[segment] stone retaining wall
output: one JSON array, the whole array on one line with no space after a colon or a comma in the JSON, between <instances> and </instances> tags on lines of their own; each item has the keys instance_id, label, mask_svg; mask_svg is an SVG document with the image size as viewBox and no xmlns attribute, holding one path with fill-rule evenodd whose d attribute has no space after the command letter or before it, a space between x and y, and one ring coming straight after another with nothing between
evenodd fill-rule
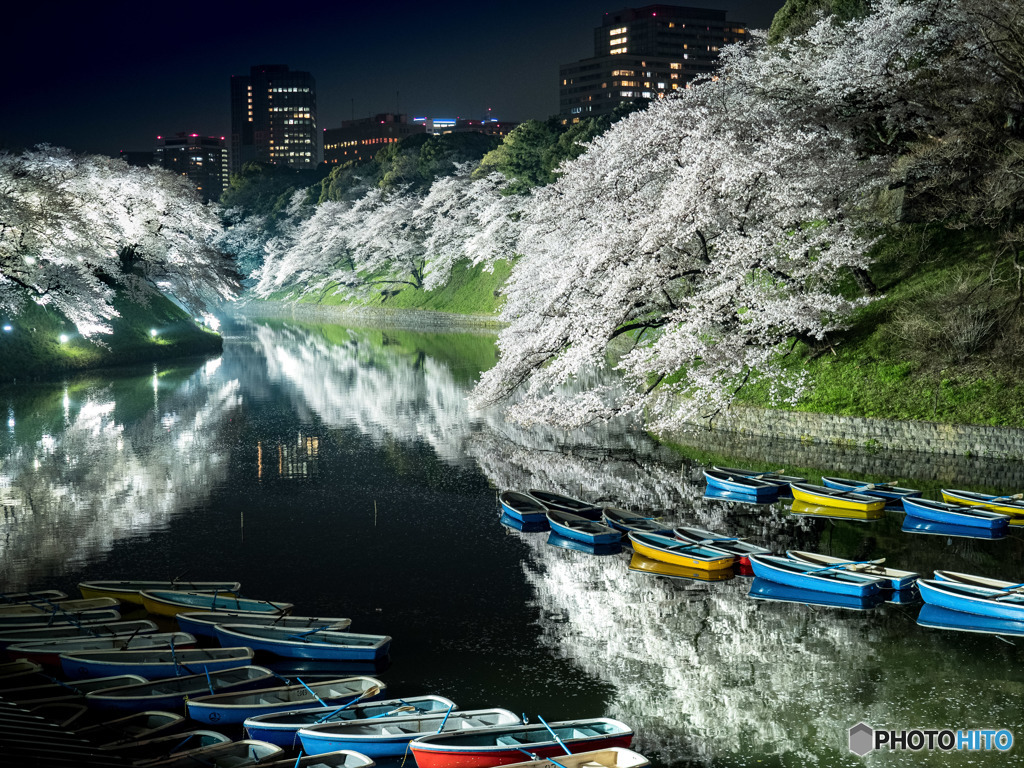
<instances>
[{"instance_id":1,"label":"stone retaining wall","mask_svg":"<svg viewBox=\"0 0 1024 768\"><path fill-rule=\"evenodd\" d=\"M462 315L424 310L353 306L328 306L288 302L250 301L230 307L231 314L256 318L287 318L315 322L338 323L353 323L387 327L420 328L426 330L448 330L457 331L485 329L498 330L502 324L495 318L484 316Z\"/></svg>"}]
</instances>

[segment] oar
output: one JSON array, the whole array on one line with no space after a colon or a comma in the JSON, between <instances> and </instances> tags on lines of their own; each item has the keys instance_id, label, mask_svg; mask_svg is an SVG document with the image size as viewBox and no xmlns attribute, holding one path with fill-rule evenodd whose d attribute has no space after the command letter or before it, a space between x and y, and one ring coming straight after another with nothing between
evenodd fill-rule
<instances>
[{"instance_id":1,"label":"oar","mask_svg":"<svg viewBox=\"0 0 1024 768\"><path fill-rule=\"evenodd\" d=\"M538 718L555 740L562 748L566 754L573 754L545 720L542 716L538 715Z\"/></svg>"},{"instance_id":2,"label":"oar","mask_svg":"<svg viewBox=\"0 0 1024 768\"><path fill-rule=\"evenodd\" d=\"M396 714L411 711L417 711L417 707L409 705L400 707L381 714L375 715L364 719L375 719L392 716Z\"/></svg>"},{"instance_id":3,"label":"oar","mask_svg":"<svg viewBox=\"0 0 1024 768\"><path fill-rule=\"evenodd\" d=\"M314 634L321 631L329 629L329 625L325 625L299 634L291 635L286 636L285 639L301 639L309 635Z\"/></svg>"},{"instance_id":4,"label":"oar","mask_svg":"<svg viewBox=\"0 0 1024 768\"><path fill-rule=\"evenodd\" d=\"M139 626L124 642L120 650L127 650L131 642L141 629L143 627Z\"/></svg>"},{"instance_id":5,"label":"oar","mask_svg":"<svg viewBox=\"0 0 1024 768\"><path fill-rule=\"evenodd\" d=\"M767 477L772 477L780 475L783 470L779 469L781 470L768 471L755 475L751 476L752 479L761 479Z\"/></svg>"},{"instance_id":6,"label":"oar","mask_svg":"<svg viewBox=\"0 0 1024 768\"><path fill-rule=\"evenodd\" d=\"M827 571L843 569L856 565L882 565L885 561L885 557L870 561L852 561L834 564L835 565L804 572L808 574L813 574Z\"/></svg>"},{"instance_id":7,"label":"oar","mask_svg":"<svg viewBox=\"0 0 1024 768\"><path fill-rule=\"evenodd\" d=\"M367 689L343 705L331 711L315 721L315 723L321 723L327 721L336 714L357 702L365 698L377 695L380 691L380 687L375 685Z\"/></svg>"},{"instance_id":8,"label":"oar","mask_svg":"<svg viewBox=\"0 0 1024 768\"><path fill-rule=\"evenodd\" d=\"M452 705L450 705L442 721L440 726L437 731L437 733L442 732L445 725L451 713L455 706L454 702Z\"/></svg>"},{"instance_id":9,"label":"oar","mask_svg":"<svg viewBox=\"0 0 1024 768\"><path fill-rule=\"evenodd\" d=\"M300 749L296 761L293 766L293 768L299 768L304 752Z\"/></svg>"},{"instance_id":10,"label":"oar","mask_svg":"<svg viewBox=\"0 0 1024 768\"><path fill-rule=\"evenodd\" d=\"M1015 500L1018 500L1024 498L1024 493L1017 493L1017 494L1001 496L994 497L989 501Z\"/></svg>"},{"instance_id":11,"label":"oar","mask_svg":"<svg viewBox=\"0 0 1024 768\"><path fill-rule=\"evenodd\" d=\"M299 677L296 677L296 680L319 702L321 706L325 707L329 706Z\"/></svg>"}]
</instances>

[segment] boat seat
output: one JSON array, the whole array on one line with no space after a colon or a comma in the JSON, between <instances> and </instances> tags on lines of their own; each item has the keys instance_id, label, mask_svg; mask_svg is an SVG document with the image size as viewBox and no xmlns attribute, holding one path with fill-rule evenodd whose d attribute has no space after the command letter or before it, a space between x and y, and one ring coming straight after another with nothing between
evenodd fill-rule
<instances>
[{"instance_id":1,"label":"boat seat","mask_svg":"<svg viewBox=\"0 0 1024 768\"><path fill-rule=\"evenodd\" d=\"M598 731L592 728L586 727L584 728L574 728L573 731L572 738L576 738L591 737L599 735Z\"/></svg>"},{"instance_id":2,"label":"boat seat","mask_svg":"<svg viewBox=\"0 0 1024 768\"><path fill-rule=\"evenodd\" d=\"M402 736L408 732L400 727L392 726L384 726L380 729L382 734L388 736Z\"/></svg>"},{"instance_id":3,"label":"boat seat","mask_svg":"<svg viewBox=\"0 0 1024 768\"><path fill-rule=\"evenodd\" d=\"M506 735L504 736L500 736L496 738L496 743L506 746L517 746L522 742L514 736Z\"/></svg>"}]
</instances>

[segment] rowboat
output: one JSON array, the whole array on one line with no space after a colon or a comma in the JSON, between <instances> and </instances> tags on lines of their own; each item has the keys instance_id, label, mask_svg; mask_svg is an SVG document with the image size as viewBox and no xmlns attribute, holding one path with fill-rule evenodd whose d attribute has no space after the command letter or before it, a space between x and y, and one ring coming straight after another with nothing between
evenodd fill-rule
<instances>
[{"instance_id":1,"label":"rowboat","mask_svg":"<svg viewBox=\"0 0 1024 768\"><path fill-rule=\"evenodd\" d=\"M756 577L786 585L808 590L860 597L867 597L878 593L888 584L887 580L876 577L850 571L843 565L824 567L815 566L786 558L772 555L750 555L750 563Z\"/></svg>"},{"instance_id":2,"label":"rowboat","mask_svg":"<svg viewBox=\"0 0 1024 768\"><path fill-rule=\"evenodd\" d=\"M836 490L851 491L889 500L899 500L906 497L914 497L922 495L920 490L897 486L890 483L867 483L838 477L822 476L822 482L825 487Z\"/></svg>"},{"instance_id":3,"label":"rowboat","mask_svg":"<svg viewBox=\"0 0 1024 768\"><path fill-rule=\"evenodd\" d=\"M54 602L68 599L68 595L65 592L57 590L37 590L39 591L16 592L0 593L0 604L9 604L16 603L45 601Z\"/></svg>"},{"instance_id":4,"label":"rowboat","mask_svg":"<svg viewBox=\"0 0 1024 768\"><path fill-rule=\"evenodd\" d=\"M795 499L791 506L791 514L801 517L824 519L849 520L849 521L868 522L879 520L885 517L885 509L859 510L842 508L810 503Z\"/></svg>"},{"instance_id":5,"label":"rowboat","mask_svg":"<svg viewBox=\"0 0 1024 768\"><path fill-rule=\"evenodd\" d=\"M305 755L296 759L291 757L270 762L260 762L260 768L370 768L375 765L374 761L368 756L349 750L339 750L333 752L316 755Z\"/></svg>"},{"instance_id":6,"label":"rowboat","mask_svg":"<svg viewBox=\"0 0 1024 768\"><path fill-rule=\"evenodd\" d=\"M487 709L398 716L377 720L357 720L341 723L326 723L299 729L298 734L303 751L311 755L342 749L354 750L374 758L403 756L412 740L431 734L458 732L505 726L521 727L520 717L506 709L493 708Z\"/></svg>"},{"instance_id":7,"label":"rowboat","mask_svg":"<svg viewBox=\"0 0 1024 768\"><path fill-rule=\"evenodd\" d=\"M917 620L918 625L930 628L937 629L1010 636L1024 636L1024 620L1001 619L956 611L925 603L921 608Z\"/></svg>"},{"instance_id":8,"label":"rowboat","mask_svg":"<svg viewBox=\"0 0 1024 768\"><path fill-rule=\"evenodd\" d=\"M217 636L215 629L216 624L245 624L251 626L266 626L283 627L298 631L323 627L336 631L345 631L351 624L351 619L338 617L321 617L259 614L225 611L198 611L178 613L175 617L181 630L199 637L205 637L215 640Z\"/></svg>"},{"instance_id":9,"label":"rowboat","mask_svg":"<svg viewBox=\"0 0 1024 768\"><path fill-rule=\"evenodd\" d=\"M215 731L203 730L192 730L186 732L140 740L132 742L102 745L99 749L136 764L147 762L153 762L203 747L230 742L230 738Z\"/></svg>"},{"instance_id":10,"label":"rowboat","mask_svg":"<svg viewBox=\"0 0 1024 768\"><path fill-rule=\"evenodd\" d=\"M270 685L277 676L270 670L261 666L245 666L149 681L88 693L85 698L86 703L99 709L129 712L152 710L184 711L184 703L188 697L208 694L251 690Z\"/></svg>"},{"instance_id":11,"label":"rowboat","mask_svg":"<svg viewBox=\"0 0 1024 768\"><path fill-rule=\"evenodd\" d=\"M922 579L917 582L922 598L926 603L950 610L981 616L1018 621L1024 620L1024 593L963 584L955 582Z\"/></svg>"},{"instance_id":12,"label":"rowboat","mask_svg":"<svg viewBox=\"0 0 1024 768\"><path fill-rule=\"evenodd\" d=\"M601 519L601 507L584 501L555 492L535 489L529 489L529 495L541 502L545 507L571 513L595 521Z\"/></svg>"},{"instance_id":13,"label":"rowboat","mask_svg":"<svg viewBox=\"0 0 1024 768\"><path fill-rule=\"evenodd\" d=\"M942 536L947 538L952 537L967 538L987 540L995 540L1005 538L1009 529L1008 527L995 530L989 530L975 527L938 523L924 520L908 514L904 517L901 527L902 531L910 533Z\"/></svg>"},{"instance_id":14,"label":"rowboat","mask_svg":"<svg viewBox=\"0 0 1024 768\"><path fill-rule=\"evenodd\" d=\"M525 522L521 520L502 513L499 519L499 523L504 527L521 532L530 533L548 531L550 527L547 520L546 514L542 521L533 521Z\"/></svg>"},{"instance_id":15,"label":"rowboat","mask_svg":"<svg viewBox=\"0 0 1024 768\"><path fill-rule=\"evenodd\" d=\"M972 506L981 506L993 511L1011 516L1011 524L1017 525L1024 524L1024 499L1019 498L1019 493L1011 496L998 496L962 490L946 489L940 489L944 501Z\"/></svg>"},{"instance_id":16,"label":"rowboat","mask_svg":"<svg viewBox=\"0 0 1024 768\"><path fill-rule=\"evenodd\" d=\"M68 682L55 682L38 685L5 689L2 694L5 699L30 708L40 704L68 701L84 698L89 692L138 683L146 682L146 679L138 675L116 675L107 677L86 679Z\"/></svg>"},{"instance_id":17,"label":"rowboat","mask_svg":"<svg viewBox=\"0 0 1024 768\"><path fill-rule=\"evenodd\" d=\"M702 498L707 500L729 502L746 505L757 505L764 506L776 503L783 494L781 490L778 496L761 498L741 493L726 491L716 487L709 486L705 486Z\"/></svg>"},{"instance_id":18,"label":"rowboat","mask_svg":"<svg viewBox=\"0 0 1024 768\"><path fill-rule=\"evenodd\" d=\"M682 526L673 529L673 533L676 538L687 543L701 545L712 551L718 551L724 554L734 556L740 565L749 565L749 554L770 554L771 550L745 541L739 538L725 537L720 534L703 529L692 527Z\"/></svg>"},{"instance_id":19,"label":"rowboat","mask_svg":"<svg viewBox=\"0 0 1024 768\"><path fill-rule=\"evenodd\" d=\"M861 512L883 512L886 503L884 499L850 491L839 490L805 483L792 483L791 487L794 499L811 504L823 505L834 508L855 510Z\"/></svg>"},{"instance_id":20,"label":"rowboat","mask_svg":"<svg viewBox=\"0 0 1024 768\"><path fill-rule=\"evenodd\" d=\"M619 531L624 534L633 531L671 535L671 529L650 516L614 507L604 507L603 512L603 519L605 524Z\"/></svg>"},{"instance_id":21,"label":"rowboat","mask_svg":"<svg viewBox=\"0 0 1024 768\"><path fill-rule=\"evenodd\" d=\"M91 580L78 583L78 589L84 597L108 597L117 599L125 603L142 606L143 602L140 592L161 591L216 592L222 595L234 595L240 590L240 583L232 581L185 581L177 580L165 581L143 580Z\"/></svg>"},{"instance_id":22,"label":"rowboat","mask_svg":"<svg viewBox=\"0 0 1024 768\"><path fill-rule=\"evenodd\" d=\"M42 667L38 662L22 659L17 659L12 661L0 664L0 689L12 687L22 687L33 684L24 682L30 680L42 683L41 677Z\"/></svg>"},{"instance_id":23,"label":"rowboat","mask_svg":"<svg viewBox=\"0 0 1024 768\"><path fill-rule=\"evenodd\" d=\"M755 576L751 581L748 596L755 599L773 602L783 602L862 611L871 609L885 602L886 596L880 593L866 596L849 595L825 592L789 586Z\"/></svg>"},{"instance_id":24,"label":"rowboat","mask_svg":"<svg viewBox=\"0 0 1024 768\"><path fill-rule=\"evenodd\" d=\"M937 523L957 525L993 531L1006 530L1010 522L1010 516L993 510L957 503L952 503L913 498L904 498L903 505L906 513L919 519Z\"/></svg>"},{"instance_id":25,"label":"rowboat","mask_svg":"<svg viewBox=\"0 0 1024 768\"><path fill-rule=\"evenodd\" d=\"M152 738L166 733L185 723L185 716L178 714L161 711L144 711L108 720L75 730L75 734L105 745L112 745Z\"/></svg>"},{"instance_id":26,"label":"rowboat","mask_svg":"<svg viewBox=\"0 0 1024 768\"><path fill-rule=\"evenodd\" d=\"M1019 590L1024 589L1024 584L1003 580L996 579L946 570L934 570L934 578L939 581L948 581L963 584L1001 590Z\"/></svg>"},{"instance_id":27,"label":"rowboat","mask_svg":"<svg viewBox=\"0 0 1024 768\"><path fill-rule=\"evenodd\" d=\"M648 575L708 582L729 580L736 577L733 569L727 569L709 570L680 565L676 565L653 559L634 552L627 567L629 571Z\"/></svg>"},{"instance_id":28,"label":"rowboat","mask_svg":"<svg viewBox=\"0 0 1024 768\"><path fill-rule=\"evenodd\" d=\"M49 627L38 627L19 629L5 629L0 632L0 650L14 644L29 643L72 638L107 637L149 634L158 630L157 624L148 620L110 622L78 625L68 624Z\"/></svg>"},{"instance_id":29,"label":"rowboat","mask_svg":"<svg viewBox=\"0 0 1024 768\"><path fill-rule=\"evenodd\" d=\"M101 637L75 637L13 644L7 647L7 653L39 662L45 665L59 667L61 663L60 656L65 653L93 650L123 650L185 648L194 647L196 640L191 634L180 632L172 632Z\"/></svg>"},{"instance_id":30,"label":"rowboat","mask_svg":"<svg viewBox=\"0 0 1024 768\"><path fill-rule=\"evenodd\" d=\"M499 494L499 503L504 514L522 522L546 522L546 512L548 508L539 500L531 495L513 491L504 491Z\"/></svg>"},{"instance_id":31,"label":"rowboat","mask_svg":"<svg viewBox=\"0 0 1024 768\"><path fill-rule=\"evenodd\" d=\"M0 632L5 632L10 629L39 628L57 626L95 624L119 621L121 617L119 610L110 608L75 612L40 613L24 614L0 615Z\"/></svg>"},{"instance_id":32,"label":"rowboat","mask_svg":"<svg viewBox=\"0 0 1024 768\"><path fill-rule=\"evenodd\" d=\"M444 712L456 706L453 701L440 696L421 696L402 699L379 700L366 704L355 704L348 706L321 707L298 710L291 710L249 717L242 723L249 738L270 742L286 748L298 745L298 729L326 723L335 723L374 718L386 719L401 714L422 714Z\"/></svg>"},{"instance_id":33,"label":"rowboat","mask_svg":"<svg viewBox=\"0 0 1024 768\"><path fill-rule=\"evenodd\" d=\"M552 529L548 534L545 542L548 546L580 552L592 556L609 556L618 554L622 549L621 542L593 544L579 539L571 539L561 535Z\"/></svg>"},{"instance_id":34,"label":"rowboat","mask_svg":"<svg viewBox=\"0 0 1024 768\"><path fill-rule=\"evenodd\" d=\"M703 473L709 488L716 488L723 491L742 494L761 500L774 500L779 494L780 486L774 483L744 475L735 474L715 469L704 469Z\"/></svg>"},{"instance_id":35,"label":"rowboat","mask_svg":"<svg viewBox=\"0 0 1024 768\"><path fill-rule=\"evenodd\" d=\"M273 602L222 595L214 593L182 592L165 590L140 593L146 611L151 614L172 617L182 612L209 611L223 611L246 612L277 615L290 613L293 607L291 603Z\"/></svg>"},{"instance_id":36,"label":"rowboat","mask_svg":"<svg viewBox=\"0 0 1024 768\"><path fill-rule=\"evenodd\" d=\"M549 759L533 760L510 764L506 768L577 768L644 768L649 765L649 761L642 755L631 750L620 747L609 748L559 756L556 762Z\"/></svg>"},{"instance_id":37,"label":"rowboat","mask_svg":"<svg viewBox=\"0 0 1024 768\"><path fill-rule=\"evenodd\" d=\"M419 768L488 768L522 761L524 751L541 758L556 757L565 753L562 744L571 754L612 747L630 747L633 735L632 729L624 723L608 718L591 718L542 724L494 727L463 732L444 732L421 737L411 742L409 746Z\"/></svg>"},{"instance_id":38,"label":"rowboat","mask_svg":"<svg viewBox=\"0 0 1024 768\"><path fill-rule=\"evenodd\" d=\"M819 567L824 567L834 565L845 565L847 571L866 574L888 580L890 589L902 590L911 588L919 577L918 573L889 568L873 562L861 562L809 552L796 550L787 550L786 555L791 559Z\"/></svg>"},{"instance_id":39,"label":"rowboat","mask_svg":"<svg viewBox=\"0 0 1024 768\"><path fill-rule=\"evenodd\" d=\"M342 661L372 661L387 655L392 638L384 635L361 634L335 631L322 627L300 630L283 627L261 626L250 626L242 624L219 624L214 628L221 645L247 645L257 652L264 652L290 658Z\"/></svg>"},{"instance_id":40,"label":"rowboat","mask_svg":"<svg viewBox=\"0 0 1024 768\"><path fill-rule=\"evenodd\" d=\"M620 544L622 536L621 532L599 522L568 512L557 509L549 509L546 514L551 530L561 536L593 545L612 544Z\"/></svg>"},{"instance_id":41,"label":"rowboat","mask_svg":"<svg viewBox=\"0 0 1024 768\"><path fill-rule=\"evenodd\" d=\"M55 614L73 614L104 609L112 609L118 607L118 600L111 598L95 598L93 599L79 599L63 600L55 602L45 600L0 604L0 617L6 617L22 615L37 616Z\"/></svg>"},{"instance_id":42,"label":"rowboat","mask_svg":"<svg viewBox=\"0 0 1024 768\"><path fill-rule=\"evenodd\" d=\"M381 681L371 677L356 676L306 684L302 683L261 689L240 693L222 693L191 698L187 703L189 716L196 721L222 724L241 723L251 717L276 712L344 704L362 699L374 699L387 687Z\"/></svg>"},{"instance_id":43,"label":"rowboat","mask_svg":"<svg viewBox=\"0 0 1024 768\"><path fill-rule=\"evenodd\" d=\"M670 537L653 534L630 532L628 537L635 552L649 558L662 561L671 564L707 570L717 570L731 568L735 561L735 557L703 546L685 543Z\"/></svg>"},{"instance_id":44,"label":"rowboat","mask_svg":"<svg viewBox=\"0 0 1024 768\"><path fill-rule=\"evenodd\" d=\"M220 768L262 765L266 762L285 755L280 747L262 742L250 740L219 743L177 753L173 756L144 764L153 768L195 768L195 766L213 766Z\"/></svg>"},{"instance_id":45,"label":"rowboat","mask_svg":"<svg viewBox=\"0 0 1024 768\"><path fill-rule=\"evenodd\" d=\"M60 658L63 673L71 679L118 674L136 674L144 676L148 680L229 668L248 665L252 662L253 650L247 647L201 648L160 650L152 649L117 651L81 651L62 654Z\"/></svg>"},{"instance_id":46,"label":"rowboat","mask_svg":"<svg viewBox=\"0 0 1024 768\"><path fill-rule=\"evenodd\" d=\"M802 477L785 475L775 471L760 471L741 468L725 467L714 465L713 470L735 476L747 477L780 486L780 492L788 492L788 486L793 482L805 482L806 478Z\"/></svg>"}]
</instances>

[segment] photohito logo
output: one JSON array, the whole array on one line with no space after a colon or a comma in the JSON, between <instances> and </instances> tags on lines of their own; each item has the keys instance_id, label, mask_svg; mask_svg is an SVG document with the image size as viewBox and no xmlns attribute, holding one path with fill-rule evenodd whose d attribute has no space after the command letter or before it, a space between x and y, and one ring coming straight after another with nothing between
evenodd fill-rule
<instances>
[{"instance_id":1,"label":"photohito logo","mask_svg":"<svg viewBox=\"0 0 1024 768\"><path fill-rule=\"evenodd\" d=\"M849 729L849 750L855 754L862 756L886 746L889 750L906 751L936 750L945 751L1009 751L1013 745L1013 735L1008 729L977 729L967 730L937 729L889 730L875 729L862 721Z\"/></svg>"}]
</instances>

